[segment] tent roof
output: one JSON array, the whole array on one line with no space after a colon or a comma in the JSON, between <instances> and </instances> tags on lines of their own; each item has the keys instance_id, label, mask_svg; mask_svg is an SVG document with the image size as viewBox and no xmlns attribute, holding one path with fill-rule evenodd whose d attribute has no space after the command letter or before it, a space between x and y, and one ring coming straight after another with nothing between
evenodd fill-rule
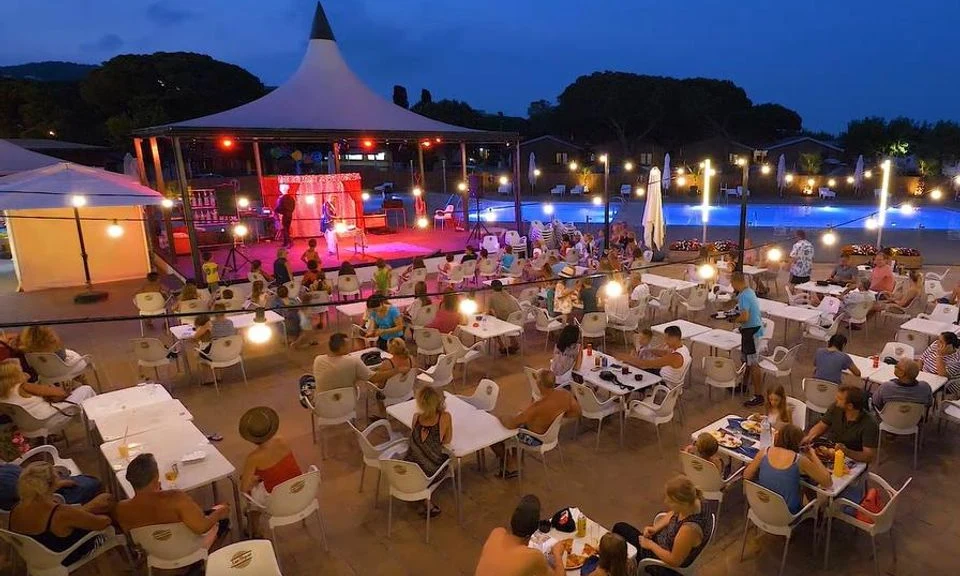
<instances>
[{"instance_id":1,"label":"tent roof","mask_svg":"<svg viewBox=\"0 0 960 576\"><path fill-rule=\"evenodd\" d=\"M318 2L307 52L295 74L282 85L261 98L233 109L203 117L134 131L135 136L194 136L224 133L241 138L332 140L345 138L372 137L403 139L442 137L456 141L493 142L507 142L517 139L513 133L479 131L435 121L398 106L375 93L358 78L343 59L321 4Z\"/></svg>"},{"instance_id":2,"label":"tent roof","mask_svg":"<svg viewBox=\"0 0 960 576\"><path fill-rule=\"evenodd\" d=\"M25 149L13 143L4 140L0 140L0 176L43 167L48 166L62 162L62 160Z\"/></svg>"},{"instance_id":3,"label":"tent roof","mask_svg":"<svg viewBox=\"0 0 960 576\"><path fill-rule=\"evenodd\" d=\"M163 198L159 193L124 175L66 162L60 162L54 165L18 173L0 178L0 210L37 209L72 207L72 196L81 195L86 198L86 207L105 207L161 204Z\"/></svg>"}]
</instances>

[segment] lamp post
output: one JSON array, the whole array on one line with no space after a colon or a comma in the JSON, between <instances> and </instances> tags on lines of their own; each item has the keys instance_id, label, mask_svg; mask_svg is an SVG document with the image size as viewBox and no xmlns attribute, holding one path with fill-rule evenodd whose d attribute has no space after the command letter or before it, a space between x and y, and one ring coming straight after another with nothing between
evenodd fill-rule
<instances>
[{"instance_id":1,"label":"lamp post","mask_svg":"<svg viewBox=\"0 0 960 576\"><path fill-rule=\"evenodd\" d=\"M604 200L604 230L605 234L604 236L605 242L609 243L610 235L610 202L608 190L609 172L609 156L605 154L600 155L600 160L604 165L604 184L603 188Z\"/></svg>"},{"instance_id":2,"label":"lamp post","mask_svg":"<svg viewBox=\"0 0 960 576\"><path fill-rule=\"evenodd\" d=\"M888 204L889 190L892 167L891 161L888 159L881 164L882 172L882 184L879 205L879 211L877 219L877 235L876 248L879 250L881 246L883 228L885 223L885 215Z\"/></svg>"},{"instance_id":3,"label":"lamp post","mask_svg":"<svg viewBox=\"0 0 960 576\"><path fill-rule=\"evenodd\" d=\"M702 240L703 244L706 244L707 236L707 225L709 217L709 195L711 175L711 161L708 159L704 161L704 187L702 195L701 217L702 223Z\"/></svg>"},{"instance_id":4,"label":"lamp post","mask_svg":"<svg viewBox=\"0 0 960 576\"><path fill-rule=\"evenodd\" d=\"M740 209L738 257L735 268L737 272L742 272L744 263L747 217L747 203L749 180L749 172L750 166L749 159L745 157L738 157L736 163L742 169L742 188L740 196Z\"/></svg>"}]
</instances>

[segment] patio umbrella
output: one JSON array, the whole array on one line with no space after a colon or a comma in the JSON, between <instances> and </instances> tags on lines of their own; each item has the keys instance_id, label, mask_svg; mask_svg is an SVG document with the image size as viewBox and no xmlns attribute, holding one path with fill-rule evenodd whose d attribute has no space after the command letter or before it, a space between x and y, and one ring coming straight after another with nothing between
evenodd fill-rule
<instances>
[{"instance_id":1,"label":"patio umbrella","mask_svg":"<svg viewBox=\"0 0 960 576\"><path fill-rule=\"evenodd\" d=\"M661 190L662 183L660 170L654 166L650 172L648 179L645 207L643 217L644 243L656 251L662 250L665 239L666 225L663 213Z\"/></svg>"},{"instance_id":2,"label":"patio umbrella","mask_svg":"<svg viewBox=\"0 0 960 576\"><path fill-rule=\"evenodd\" d=\"M664 164L662 176L662 190L669 190L671 181L671 175L670 154L666 152L664 159Z\"/></svg>"},{"instance_id":3,"label":"patio umbrella","mask_svg":"<svg viewBox=\"0 0 960 576\"><path fill-rule=\"evenodd\" d=\"M786 184L786 175L785 158L783 154L781 154L778 161L776 179L780 195L782 196L783 189Z\"/></svg>"},{"instance_id":4,"label":"patio umbrella","mask_svg":"<svg viewBox=\"0 0 960 576\"><path fill-rule=\"evenodd\" d=\"M537 177L536 174L537 169L536 162L535 153L531 152L529 156L528 169L528 181L532 189L535 189Z\"/></svg>"},{"instance_id":5,"label":"patio umbrella","mask_svg":"<svg viewBox=\"0 0 960 576\"><path fill-rule=\"evenodd\" d=\"M855 166L854 177L854 182L855 190L858 197L863 183L864 175L864 162L863 155L859 155Z\"/></svg>"}]
</instances>

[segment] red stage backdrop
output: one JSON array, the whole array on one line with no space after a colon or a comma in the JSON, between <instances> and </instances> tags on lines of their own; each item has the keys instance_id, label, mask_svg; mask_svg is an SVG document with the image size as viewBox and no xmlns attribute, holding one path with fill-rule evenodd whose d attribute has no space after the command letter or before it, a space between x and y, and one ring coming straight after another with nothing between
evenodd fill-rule
<instances>
[{"instance_id":1,"label":"red stage backdrop","mask_svg":"<svg viewBox=\"0 0 960 576\"><path fill-rule=\"evenodd\" d=\"M344 173L324 175L291 175L267 176L262 179L263 206L273 209L276 205L280 194L280 185L288 186L288 194L292 194L297 199L291 230L292 237L318 237L324 235L321 227L324 203L336 213L329 215L330 222L341 221L363 227L363 204L361 194L361 178L359 173Z\"/></svg>"}]
</instances>

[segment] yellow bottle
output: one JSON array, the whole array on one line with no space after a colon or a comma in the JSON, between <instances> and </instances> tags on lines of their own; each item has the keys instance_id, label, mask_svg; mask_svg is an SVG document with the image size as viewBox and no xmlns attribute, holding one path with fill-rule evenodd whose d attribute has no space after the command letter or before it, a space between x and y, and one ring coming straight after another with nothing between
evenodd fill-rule
<instances>
[{"instance_id":1,"label":"yellow bottle","mask_svg":"<svg viewBox=\"0 0 960 576\"><path fill-rule=\"evenodd\" d=\"M836 449L834 454L833 471L833 476L840 477L844 476L845 472L845 463L844 454L842 450Z\"/></svg>"}]
</instances>

